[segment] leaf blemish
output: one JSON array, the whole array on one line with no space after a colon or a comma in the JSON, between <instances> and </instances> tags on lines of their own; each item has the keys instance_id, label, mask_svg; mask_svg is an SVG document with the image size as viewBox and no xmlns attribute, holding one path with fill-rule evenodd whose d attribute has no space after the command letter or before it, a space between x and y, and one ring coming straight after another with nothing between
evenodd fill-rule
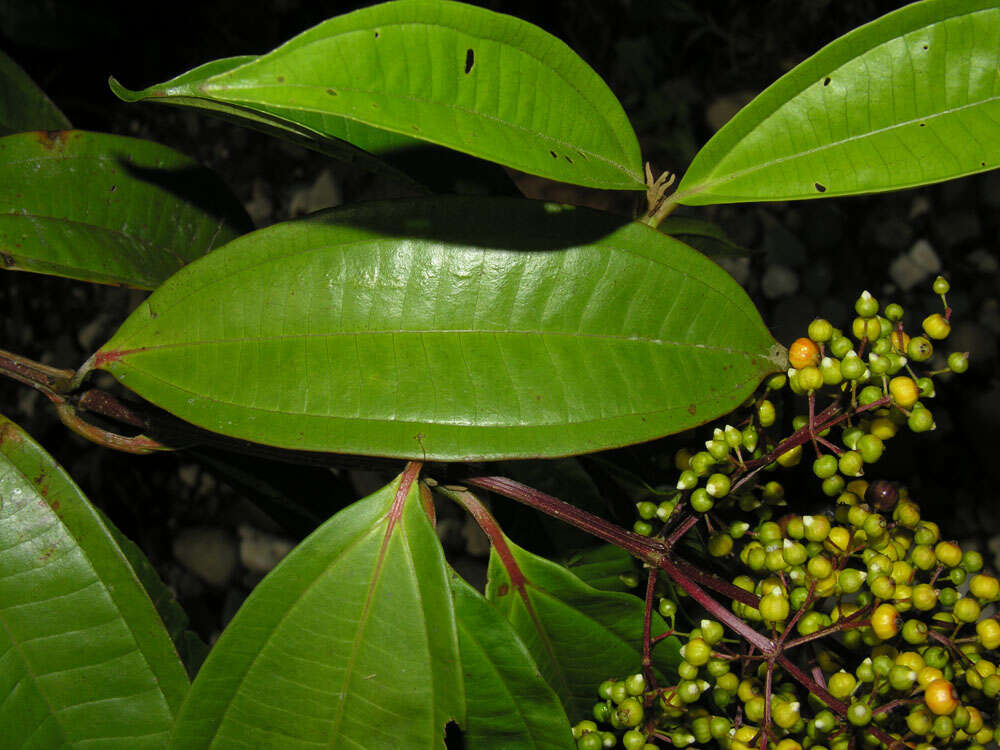
<instances>
[{"instance_id":1,"label":"leaf blemish","mask_svg":"<svg viewBox=\"0 0 1000 750\"><path fill-rule=\"evenodd\" d=\"M821 183L815 182L814 186L817 191L821 193L825 192L827 188L823 185Z\"/></svg>"},{"instance_id":2,"label":"leaf blemish","mask_svg":"<svg viewBox=\"0 0 1000 750\"><path fill-rule=\"evenodd\" d=\"M284 76L280 76L280 75L276 77L278 83L283 83L285 80Z\"/></svg>"},{"instance_id":3,"label":"leaf blemish","mask_svg":"<svg viewBox=\"0 0 1000 750\"><path fill-rule=\"evenodd\" d=\"M336 96L338 95L336 91L330 88L327 88L326 91L327 94L332 96Z\"/></svg>"},{"instance_id":4,"label":"leaf blemish","mask_svg":"<svg viewBox=\"0 0 1000 750\"><path fill-rule=\"evenodd\" d=\"M466 53L465 62L465 66L464 70L465 74L469 74L471 72L475 62L473 49L469 48Z\"/></svg>"}]
</instances>

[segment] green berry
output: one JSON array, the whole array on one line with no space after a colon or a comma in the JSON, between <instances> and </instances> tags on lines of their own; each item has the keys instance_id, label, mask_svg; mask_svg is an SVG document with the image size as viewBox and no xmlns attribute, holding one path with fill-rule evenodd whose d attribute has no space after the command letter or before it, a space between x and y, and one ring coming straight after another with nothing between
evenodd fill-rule
<instances>
[{"instance_id":1,"label":"green berry","mask_svg":"<svg viewBox=\"0 0 1000 750\"><path fill-rule=\"evenodd\" d=\"M850 339L843 336L837 335L830 341L829 350L832 355L838 359L843 359L853 347L853 345Z\"/></svg>"},{"instance_id":2,"label":"green berry","mask_svg":"<svg viewBox=\"0 0 1000 750\"><path fill-rule=\"evenodd\" d=\"M883 397L883 393L881 389L876 386L870 385L863 388L858 396L858 403L864 406L874 403Z\"/></svg>"},{"instance_id":3,"label":"green berry","mask_svg":"<svg viewBox=\"0 0 1000 750\"><path fill-rule=\"evenodd\" d=\"M916 384L921 398L932 398L936 395L933 380L929 377L922 377L917 379Z\"/></svg>"},{"instance_id":4,"label":"green berry","mask_svg":"<svg viewBox=\"0 0 1000 750\"><path fill-rule=\"evenodd\" d=\"M922 433L934 429L934 423L933 416L929 410L925 408L915 408L911 413L907 421L908 426L910 430L916 433Z\"/></svg>"},{"instance_id":5,"label":"green berry","mask_svg":"<svg viewBox=\"0 0 1000 750\"><path fill-rule=\"evenodd\" d=\"M935 294L942 295L946 295L950 290L950 284L943 276L937 276L933 283L933 290Z\"/></svg>"},{"instance_id":6,"label":"green berry","mask_svg":"<svg viewBox=\"0 0 1000 750\"><path fill-rule=\"evenodd\" d=\"M920 363L928 361L933 354L933 346L930 341L925 337L921 336L912 338L907 346L907 355L910 360Z\"/></svg>"},{"instance_id":7,"label":"green berry","mask_svg":"<svg viewBox=\"0 0 1000 750\"><path fill-rule=\"evenodd\" d=\"M837 472L838 466L837 457L831 454L827 454L816 459L813 464L813 471L816 476L821 479L825 479L832 476Z\"/></svg>"},{"instance_id":8,"label":"green berry","mask_svg":"<svg viewBox=\"0 0 1000 750\"><path fill-rule=\"evenodd\" d=\"M706 483L705 489L710 496L714 498L720 498L724 497L729 493L731 482L728 476L720 473L715 473L710 476Z\"/></svg>"},{"instance_id":9,"label":"green berry","mask_svg":"<svg viewBox=\"0 0 1000 750\"><path fill-rule=\"evenodd\" d=\"M839 471L846 476L856 477L861 475L864 461L862 455L858 451L850 450L842 454L839 459L838 464Z\"/></svg>"},{"instance_id":10,"label":"green berry","mask_svg":"<svg viewBox=\"0 0 1000 750\"><path fill-rule=\"evenodd\" d=\"M707 488L698 488L692 492L689 500L690 506L695 512L702 513L708 512L714 506L714 501Z\"/></svg>"},{"instance_id":11,"label":"green berry","mask_svg":"<svg viewBox=\"0 0 1000 750\"><path fill-rule=\"evenodd\" d=\"M953 372L959 374L966 372L968 369L969 365L967 352L952 352L948 357L947 362L948 368Z\"/></svg>"},{"instance_id":12,"label":"green berry","mask_svg":"<svg viewBox=\"0 0 1000 750\"><path fill-rule=\"evenodd\" d=\"M828 321L821 318L816 318L809 325L807 331L809 338L818 343L823 343L829 341L832 337L834 333L834 326Z\"/></svg>"},{"instance_id":13,"label":"green berry","mask_svg":"<svg viewBox=\"0 0 1000 750\"><path fill-rule=\"evenodd\" d=\"M646 679L642 673L637 673L629 676L625 681L626 692L631 696L638 696L645 692L646 684Z\"/></svg>"},{"instance_id":14,"label":"green berry","mask_svg":"<svg viewBox=\"0 0 1000 750\"><path fill-rule=\"evenodd\" d=\"M843 359L840 364L841 373L844 379L855 381L863 378L867 368L862 360L851 350Z\"/></svg>"},{"instance_id":15,"label":"green berry","mask_svg":"<svg viewBox=\"0 0 1000 750\"><path fill-rule=\"evenodd\" d=\"M639 725L642 721L644 714L642 703L635 698L631 697L622 701L615 712L616 717L623 727L634 727Z\"/></svg>"},{"instance_id":16,"label":"green berry","mask_svg":"<svg viewBox=\"0 0 1000 750\"><path fill-rule=\"evenodd\" d=\"M884 444L882 440L873 434L867 434L860 438L858 445L858 450L865 463L875 463L880 459L884 450Z\"/></svg>"},{"instance_id":17,"label":"green berry","mask_svg":"<svg viewBox=\"0 0 1000 750\"><path fill-rule=\"evenodd\" d=\"M866 289L855 303L855 310L860 317L867 318L872 318L877 314L879 306L878 302Z\"/></svg>"},{"instance_id":18,"label":"green berry","mask_svg":"<svg viewBox=\"0 0 1000 750\"><path fill-rule=\"evenodd\" d=\"M885 307L884 312L886 318L892 322L896 322L902 319L904 312L903 308L898 303L891 303Z\"/></svg>"}]
</instances>

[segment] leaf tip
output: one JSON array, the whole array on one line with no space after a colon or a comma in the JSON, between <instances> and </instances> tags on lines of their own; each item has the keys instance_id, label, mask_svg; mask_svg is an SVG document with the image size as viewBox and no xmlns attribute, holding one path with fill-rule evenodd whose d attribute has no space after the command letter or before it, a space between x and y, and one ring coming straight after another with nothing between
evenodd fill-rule
<instances>
[{"instance_id":1,"label":"leaf tip","mask_svg":"<svg viewBox=\"0 0 1000 750\"><path fill-rule=\"evenodd\" d=\"M114 76L109 76L108 84L113 93L121 100L130 103L138 101L144 98L143 93L139 91L133 91L120 84Z\"/></svg>"}]
</instances>

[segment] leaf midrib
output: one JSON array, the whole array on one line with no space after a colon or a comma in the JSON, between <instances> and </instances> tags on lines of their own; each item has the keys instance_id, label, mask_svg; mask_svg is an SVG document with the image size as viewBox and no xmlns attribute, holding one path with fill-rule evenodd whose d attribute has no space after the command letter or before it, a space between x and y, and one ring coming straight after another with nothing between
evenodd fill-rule
<instances>
[{"instance_id":1,"label":"leaf midrib","mask_svg":"<svg viewBox=\"0 0 1000 750\"><path fill-rule=\"evenodd\" d=\"M580 97L588 103L598 118L604 123L613 136L620 153L625 157L628 153L628 149L617 129L601 115L602 108L571 81L566 78L561 70L544 61L530 50L514 46L505 40L497 37L474 35L467 30L457 26L445 23L423 23L416 21L406 21L377 25L381 28L412 26L447 29L463 34L472 38L496 43L501 46L513 50L534 60L538 65L551 71L569 88L577 93ZM234 77L236 72L245 68L249 68L266 58L268 63L281 60L314 45L325 43L338 36L366 31L368 29L355 29L348 31L344 31L312 41L293 50L285 50L278 54L274 54L276 50L251 60L210 78L206 79L199 88L204 89L213 79L220 80L227 76ZM643 183L641 175L635 175L628 167L590 152L592 156L610 164L626 174ZM556 42L563 45L562 52L568 51L575 54L563 43L556 37L552 37ZM525 129L512 123L496 118L500 122L515 128ZM565 146L570 145L551 138L550 141ZM424 101L431 102L431 100L422 100L411 97L405 97L412 101ZM400 134L412 136L412 133L392 130ZM542 30L542 38L547 38L547 33ZM588 67L589 71L597 76L596 72ZM375 92L362 92L371 94ZM465 110L455 107L461 111Z\"/></svg>"}]
</instances>

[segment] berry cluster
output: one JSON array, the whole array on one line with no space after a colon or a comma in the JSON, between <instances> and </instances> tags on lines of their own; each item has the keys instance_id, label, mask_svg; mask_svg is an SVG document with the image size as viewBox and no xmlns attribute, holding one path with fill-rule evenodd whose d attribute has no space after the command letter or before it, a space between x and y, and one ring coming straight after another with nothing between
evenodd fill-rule
<instances>
[{"instance_id":1,"label":"berry cluster","mask_svg":"<svg viewBox=\"0 0 1000 750\"><path fill-rule=\"evenodd\" d=\"M923 320L923 336L908 336L899 304L880 305L867 291L857 300L850 338L820 318L789 348L789 373L771 379L763 395L750 401L746 420L716 429L702 451L677 453L678 480L666 500L638 502L634 532L661 542L665 563L651 566L646 607L656 607L684 643L676 676L664 681L645 659L642 672L601 683L592 717L574 726L578 749L624 747L628 750L713 745L735 750L817 748L980 746L992 741L1000 720L1000 622L989 614L1000 599L1000 580L983 572L982 556L944 539L903 487L866 476L903 425L918 433L934 428L933 416L924 402L934 396L936 376L967 370L968 353L951 353L944 368L918 373L912 367L931 360L935 343L949 336L948 283L940 277L933 283L945 310ZM762 481L761 472L798 465L807 449L816 453L811 468L832 505L828 512L805 515L785 512L784 488L777 480ZM781 440L771 437L778 418L769 394L786 387L806 398L808 412L792 419L793 433ZM709 614L685 635L675 629L676 599L668 591L689 596ZM675 545L694 528L702 528L706 559L684 569ZM705 588L729 601L728 607L710 597ZM722 577L705 573L713 560Z\"/></svg>"}]
</instances>

